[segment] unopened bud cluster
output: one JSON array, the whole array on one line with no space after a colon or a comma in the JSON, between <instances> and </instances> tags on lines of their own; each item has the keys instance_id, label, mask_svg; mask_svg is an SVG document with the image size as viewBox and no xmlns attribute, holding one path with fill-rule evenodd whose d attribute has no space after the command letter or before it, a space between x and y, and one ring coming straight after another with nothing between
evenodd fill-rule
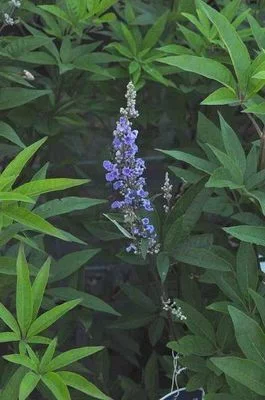
<instances>
[{"instance_id":1,"label":"unopened bud cluster","mask_svg":"<svg viewBox=\"0 0 265 400\"><path fill-rule=\"evenodd\" d=\"M187 318L183 313L181 307L177 305L175 301L172 302L171 299L165 300L162 299L163 306L163 310L171 313L175 319L182 321L186 320Z\"/></svg>"},{"instance_id":2,"label":"unopened bud cluster","mask_svg":"<svg viewBox=\"0 0 265 400\"><path fill-rule=\"evenodd\" d=\"M167 203L163 205L165 212L166 213L168 213L170 209L170 204L172 197L172 191L173 187L170 181L168 172L166 172L165 177L164 185L161 188L161 189L163 193L163 197Z\"/></svg>"}]
</instances>

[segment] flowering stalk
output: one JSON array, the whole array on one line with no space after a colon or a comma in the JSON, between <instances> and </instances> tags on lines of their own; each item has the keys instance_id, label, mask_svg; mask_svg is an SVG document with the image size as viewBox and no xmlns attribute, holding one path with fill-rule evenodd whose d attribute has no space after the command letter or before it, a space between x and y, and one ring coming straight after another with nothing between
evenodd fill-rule
<instances>
[{"instance_id":1,"label":"flowering stalk","mask_svg":"<svg viewBox=\"0 0 265 400\"><path fill-rule=\"evenodd\" d=\"M171 185L168 172L166 172L165 177L164 185L161 188L163 193L163 197L167 203L163 205L163 209L164 208L166 215L170 210L170 205L172 197L172 190L173 186Z\"/></svg>"},{"instance_id":2,"label":"flowering stalk","mask_svg":"<svg viewBox=\"0 0 265 400\"><path fill-rule=\"evenodd\" d=\"M140 212L151 212L153 209L149 198L149 194L145 189L146 181L143 175L145 168L145 161L141 158L137 157L138 149L136 142L138 131L133 129L131 119L138 117L139 113L136 109L136 92L133 83L129 82L127 86L127 92L125 96L127 100L127 107L120 109L120 117L116 125L116 128L113 133L113 139L112 148L113 156L111 161L107 160L103 161L103 166L106 171L106 180L111 183L113 188L117 193L117 199L111 205L112 209L118 209L123 213L125 226L130 233L133 239L127 248L127 252L132 252L136 254L140 254L143 241L144 239L147 249L147 253L154 254L159 252L159 245L157 242L157 235L154 227L147 216L143 217L139 216Z\"/></svg>"}]
</instances>

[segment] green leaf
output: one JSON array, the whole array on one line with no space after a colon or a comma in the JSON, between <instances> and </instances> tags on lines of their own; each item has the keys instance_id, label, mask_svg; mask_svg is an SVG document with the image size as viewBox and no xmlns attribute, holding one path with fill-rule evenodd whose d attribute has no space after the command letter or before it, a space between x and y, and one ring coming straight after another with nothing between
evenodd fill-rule
<instances>
[{"instance_id":1,"label":"green leaf","mask_svg":"<svg viewBox=\"0 0 265 400\"><path fill-rule=\"evenodd\" d=\"M211 342L207 339L204 337L196 335L186 335L177 341L169 342L166 346L178 353L185 355L191 355L193 354L201 356L207 356L211 355L215 353L215 348Z\"/></svg>"},{"instance_id":2,"label":"green leaf","mask_svg":"<svg viewBox=\"0 0 265 400\"><path fill-rule=\"evenodd\" d=\"M121 26L121 28L124 38L129 46L131 51L133 55L136 55L137 51L137 45L134 37L130 30L128 29L126 25L122 23Z\"/></svg>"},{"instance_id":3,"label":"green leaf","mask_svg":"<svg viewBox=\"0 0 265 400\"><path fill-rule=\"evenodd\" d=\"M228 88L223 87L218 89L212 93L201 102L201 105L223 105L236 104L239 102L238 98L233 91L229 88Z\"/></svg>"},{"instance_id":4,"label":"green leaf","mask_svg":"<svg viewBox=\"0 0 265 400\"><path fill-rule=\"evenodd\" d=\"M235 176L232 175L231 170L223 167L218 167L213 173L206 184L206 187L213 188L224 188L226 187L233 190L234 189L242 188L243 184L235 182Z\"/></svg>"},{"instance_id":5,"label":"green leaf","mask_svg":"<svg viewBox=\"0 0 265 400\"><path fill-rule=\"evenodd\" d=\"M184 55L180 56L171 56L162 58L156 61L169 65L174 66L189 72L192 72L217 81L221 83L230 89L235 93L236 84L232 74L225 66L218 62L212 59L190 55Z\"/></svg>"},{"instance_id":6,"label":"green leaf","mask_svg":"<svg viewBox=\"0 0 265 400\"><path fill-rule=\"evenodd\" d=\"M15 318L14 317L6 307L1 303L0 304L0 317L5 324L17 335L20 336L20 329L18 324Z\"/></svg>"},{"instance_id":7,"label":"green leaf","mask_svg":"<svg viewBox=\"0 0 265 400\"><path fill-rule=\"evenodd\" d=\"M51 296L52 296L61 300L68 300L78 298L80 299L80 305L89 309L97 311L104 312L118 316L121 315L116 311L108 304L99 298L95 296L89 294L69 287L58 287L56 288L49 289L45 292Z\"/></svg>"},{"instance_id":8,"label":"green leaf","mask_svg":"<svg viewBox=\"0 0 265 400\"><path fill-rule=\"evenodd\" d=\"M40 377L43 382L48 388L50 390L57 400L71 400L70 394L65 383L64 382L58 374L51 372L50 372Z\"/></svg>"},{"instance_id":9,"label":"green leaf","mask_svg":"<svg viewBox=\"0 0 265 400\"><path fill-rule=\"evenodd\" d=\"M223 228L224 231L230 235L244 242L248 242L253 244L265 246L265 227L261 226L260 226L238 225L240 226L236 226L228 228Z\"/></svg>"},{"instance_id":10,"label":"green leaf","mask_svg":"<svg viewBox=\"0 0 265 400\"><path fill-rule=\"evenodd\" d=\"M248 113L252 113L258 115L265 115L265 104L263 101L262 103L256 104L251 105L249 106L241 112Z\"/></svg>"},{"instance_id":11,"label":"green leaf","mask_svg":"<svg viewBox=\"0 0 265 400\"><path fill-rule=\"evenodd\" d=\"M22 246L20 246L17 261L17 276L16 299L16 306L17 320L21 330L22 334L25 336L29 327L31 323L33 314L32 291L27 261L25 257L24 250Z\"/></svg>"},{"instance_id":12,"label":"green leaf","mask_svg":"<svg viewBox=\"0 0 265 400\"><path fill-rule=\"evenodd\" d=\"M164 249L174 253L176 245L186 239L198 221L203 211L205 204L211 193L211 190L204 188L205 179L196 185L180 199L172 209L173 210L169 213L163 230L165 235L164 244ZM187 201L187 208L185 209L183 214L179 217L177 216L180 214L181 208ZM168 221L175 221L172 223L168 225Z\"/></svg>"},{"instance_id":13,"label":"green leaf","mask_svg":"<svg viewBox=\"0 0 265 400\"><path fill-rule=\"evenodd\" d=\"M229 22L226 17L202 1L200 1L200 5L208 17L215 26L216 27L221 38L228 51L234 67L239 83L241 89L245 90L247 85L248 77L248 70L250 66L251 62L249 54L247 48L238 34L236 30Z\"/></svg>"},{"instance_id":14,"label":"green leaf","mask_svg":"<svg viewBox=\"0 0 265 400\"><path fill-rule=\"evenodd\" d=\"M28 357L24 355L20 354L10 354L12 355L7 355L3 356L4 359L12 363L20 365L25 367L36 372L37 372L36 370L37 368L34 362Z\"/></svg>"},{"instance_id":15,"label":"green leaf","mask_svg":"<svg viewBox=\"0 0 265 400\"><path fill-rule=\"evenodd\" d=\"M233 178L233 182L234 182L239 185L243 185L243 175L244 171L242 171L239 167L237 162L233 159L230 156L211 145L208 145L208 146L214 154L216 157L226 170L230 171L231 175Z\"/></svg>"},{"instance_id":16,"label":"green leaf","mask_svg":"<svg viewBox=\"0 0 265 400\"><path fill-rule=\"evenodd\" d=\"M180 306L184 315L186 316L185 324L187 325L191 332L197 335L207 338L211 343L215 344L215 335L213 327L209 321L205 318L203 314L202 314L190 305L189 304L178 299L175 299L177 306Z\"/></svg>"},{"instance_id":17,"label":"green leaf","mask_svg":"<svg viewBox=\"0 0 265 400\"><path fill-rule=\"evenodd\" d=\"M20 223L25 226L31 230L36 231L50 235L67 241L67 237L59 230L39 216L28 210L24 208L17 206L7 206L2 212L5 216L10 218L10 219Z\"/></svg>"},{"instance_id":18,"label":"green leaf","mask_svg":"<svg viewBox=\"0 0 265 400\"><path fill-rule=\"evenodd\" d=\"M191 165L195 168L203 171L209 174L213 172L216 167L214 164L206 160L200 158L191 154L185 153L181 151L176 150L166 151L168 150L155 149L179 161L182 161L187 163Z\"/></svg>"},{"instance_id":19,"label":"green leaf","mask_svg":"<svg viewBox=\"0 0 265 400\"><path fill-rule=\"evenodd\" d=\"M19 193L11 192L0 192L0 201L19 201L34 204L35 202L34 200L27 196Z\"/></svg>"},{"instance_id":20,"label":"green leaf","mask_svg":"<svg viewBox=\"0 0 265 400\"><path fill-rule=\"evenodd\" d=\"M65 190L65 189L85 184L90 181L86 179L81 179L59 178L52 178L50 179L40 180L29 182L16 188L14 191L20 193L30 196L37 196L44 193L48 193L56 191Z\"/></svg>"},{"instance_id":21,"label":"green leaf","mask_svg":"<svg viewBox=\"0 0 265 400\"><path fill-rule=\"evenodd\" d=\"M265 32L264 28L262 28L254 17L250 14L247 18L249 23L254 37L261 51L262 50L265 48Z\"/></svg>"},{"instance_id":22,"label":"green leaf","mask_svg":"<svg viewBox=\"0 0 265 400\"><path fill-rule=\"evenodd\" d=\"M140 290L136 287L127 283L121 285L122 290L131 301L146 311L151 313L156 311L156 306L151 299L147 296Z\"/></svg>"},{"instance_id":23,"label":"green leaf","mask_svg":"<svg viewBox=\"0 0 265 400\"><path fill-rule=\"evenodd\" d=\"M158 272L162 283L164 283L166 279L168 272L170 268L170 261L168 255L164 252L159 252L159 253L156 257L156 262L157 270Z\"/></svg>"},{"instance_id":24,"label":"green leaf","mask_svg":"<svg viewBox=\"0 0 265 400\"><path fill-rule=\"evenodd\" d=\"M261 318L264 328L265 326L265 298L258 293L251 289L249 289L249 293L254 301Z\"/></svg>"},{"instance_id":25,"label":"green leaf","mask_svg":"<svg viewBox=\"0 0 265 400\"><path fill-rule=\"evenodd\" d=\"M164 31L166 24L168 15L168 11L167 11L159 17L154 24L147 32L143 40L142 49L146 49L151 48L156 45L161 36Z\"/></svg>"},{"instance_id":26,"label":"green leaf","mask_svg":"<svg viewBox=\"0 0 265 400\"><path fill-rule=\"evenodd\" d=\"M186 250L182 248L178 251L174 252L174 257L178 261L197 266L202 268L223 271L232 271L233 269L232 265L224 258L216 254L211 250L200 248L186 248Z\"/></svg>"},{"instance_id":27,"label":"green leaf","mask_svg":"<svg viewBox=\"0 0 265 400\"><path fill-rule=\"evenodd\" d=\"M63 353L62 353L56 357L49 363L47 367L49 371L54 371L60 369L77 361L81 359L92 355L102 350L103 348L102 346L98 346L96 347L84 347L70 350Z\"/></svg>"},{"instance_id":28,"label":"green leaf","mask_svg":"<svg viewBox=\"0 0 265 400\"><path fill-rule=\"evenodd\" d=\"M105 203L106 201L104 200L88 198L80 197L63 197L65 198L51 200L35 208L34 212L39 215L46 219L51 217L60 215L74 211L86 209L90 207Z\"/></svg>"},{"instance_id":29,"label":"green leaf","mask_svg":"<svg viewBox=\"0 0 265 400\"><path fill-rule=\"evenodd\" d=\"M235 161L243 174L245 173L246 167L246 158L244 150L238 137L234 131L227 123L223 118L221 114L219 114L221 130L223 140L226 152L229 157Z\"/></svg>"},{"instance_id":30,"label":"green leaf","mask_svg":"<svg viewBox=\"0 0 265 400\"><path fill-rule=\"evenodd\" d=\"M28 371L25 367L19 367L15 372L11 373L10 377L5 384L3 390L1 390L1 400L5 400L18 399L19 394L19 390L20 384L23 378Z\"/></svg>"},{"instance_id":31,"label":"green leaf","mask_svg":"<svg viewBox=\"0 0 265 400\"><path fill-rule=\"evenodd\" d=\"M19 400L26 400L36 387L40 380L40 376L39 376L32 372L28 372L24 377L21 382L19 390Z\"/></svg>"},{"instance_id":32,"label":"green leaf","mask_svg":"<svg viewBox=\"0 0 265 400\"><path fill-rule=\"evenodd\" d=\"M45 371L45 369L52 360L53 359L57 344L57 338L53 339L47 348L41 360L40 365L40 371Z\"/></svg>"},{"instance_id":33,"label":"green leaf","mask_svg":"<svg viewBox=\"0 0 265 400\"><path fill-rule=\"evenodd\" d=\"M21 335L13 332L0 332L0 343L13 342L19 341L21 337L19 336Z\"/></svg>"},{"instance_id":34,"label":"green leaf","mask_svg":"<svg viewBox=\"0 0 265 400\"><path fill-rule=\"evenodd\" d=\"M100 252L100 249L89 249L86 250L75 252L68 254L59 260L55 265L52 270L52 275L50 278L50 282L56 282L60 280L64 279L72 274L77 271L93 257Z\"/></svg>"},{"instance_id":35,"label":"green leaf","mask_svg":"<svg viewBox=\"0 0 265 400\"><path fill-rule=\"evenodd\" d=\"M42 145L47 139L48 138L44 138L34 143L30 146L26 148L17 155L14 160L11 161L1 174L0 177L0 186L4 180L4 179L8 178L13 177L9 185L11 188L13 181L14 183L16 179L19 175L26 164L29 160L36 152Z\"/></svg>"},{"instance_id":36,"label":"green leaf","mask_svg":"<svg viewBox=\"0 0 265 400\"><path fill-rule=\"evenodd\" d=\"M258 282L258 272L257 257L252 245L248 243L241 242L239 249L237 253L237 278L238 284L243 295L247 298L249 297L248 289L256 290Z\"/></svg>"},{"instance_id":37,"label":"green leaf","mask_svg":"<svg viewBox=\"0 0 265 400\"><path fill-rule=\"evenodd\" d=\"M6 123L2 121L0 121L0 136L1 136L13 143L22 148L26 148L24 144L16 133L11 126Z\"/></svg>"},{"instance_id":38,"label":"green leaf","mask_svg":"<svg viewBox=\"0 0 265 400\"><path fill-rule=\"evenodd\" d=\"M265 356L264 352L265 344L265 335L257 322L236 308L229 305L228 309L234 326L236 339L242 351L248 359L258 362L261 366L265 366Z\"/></svg>"},{"instance_id":39,"label":"green leaf","mask_svg":"<svg viewBox=\"0 0 265 400\"><path fill-rule=\"evenodd\" d=\"M57 306L38 317L31 325L28 331L27 337L32 337L47 329L49 327L65 314L74 308L80 303L80 299L76 299L78 300L73 300L62 304Z\"/></svg>"},{"instance_id":40,"label":"green leaf","mask_svg":"<svg viewBox=\"0 0 265 400\"><path fill-rule=\"evenodd\" d=\"M261 367L258 363L248 360L235 357L224 357L220 358L211 358L211 360L215 366L221 370L227 375L243 385L254 391L256 393L263 396L265 395L265 369Z\"/></svg>"},{"instance_id":41,"label":"green leaf","mask_svg":"<svg viewBox=\"0 0 265 400\"><path fill-rule=\"evenodd\" d=\"M115 220L110 217L110 216L106 214L102 214L111 221L119 230L124 236L130 239L133 239L133 236L124 228Z\"/></svg>"},{"instance_id":42,"label":"green leaf","mask_svg":"<svg viewBox=\"0 0 265 400\"><path fill-rule=\"evenodd\" d=\"M49 257L46 262L43 265L37 275L32 286L33 306L33 320L37 317L43 298L44 293L48 282L49 276L51 259Z\"/></svg>"},{"instance_id":43,"label":"green leaf","mask_svg":"<svg viewBox=\"0 0 265 400\"><path fill-rule=\"evenodd\" d=\"M70 24L72 24L71 23L70 19L66 13L63 9L58 7L54 5L41 5L38 7L57 17Z\"/></svg>"},{"instance_id":44,"label":"green leaf","mask_svg":"<svg viewBox=\"0 0 265 400\"><path fill-rule=\"evenodd\" d=\"M66 371L60 371L56 373L63 379L63 380L67 386L69 386L81 392L98 399L103 400L109 400L111 399L102 392L94 385L88 381L83 377L75 373Z\"/></svg>"},{"instance_id":45,"label":"green leaf","mask_svg":"<svg viewBox=\"0 0 265 400\"><path fill-rule=\"evenodd\" d=\"M30 102L40 97L50 94L52 92L49 90L39 90L29 89L18 87L11 87L7 88L1 88L0 93L0 110L12 109L20 106Z\"/></svg>"}]
</instances>

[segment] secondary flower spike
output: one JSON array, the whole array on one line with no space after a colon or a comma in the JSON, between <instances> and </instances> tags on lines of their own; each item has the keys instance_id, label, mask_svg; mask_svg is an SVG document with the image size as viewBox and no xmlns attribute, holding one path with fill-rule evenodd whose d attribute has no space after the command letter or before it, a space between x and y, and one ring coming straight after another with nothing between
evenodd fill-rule
<instances>
[{"instance_id":1,"label":"secondary flower spike","mask_svg":"<svg viewBox=\"0 0 265 400\"><path fill-rule=\"evenodd\" d=\"M117 199L111 205L112 209L118 209L124 214L124 222L133 239L126 251L138 254L141 252L141 246L143 239L146 239L147 247L147 253L153 254L159 252L159 245L157 242L157 235L154 227L147 216L139 216L140 213L153 211L151 203L149 199L149 193L145 190L146 182L143 176L145 168L145 161L141 158L137 157L138 149L136 142L138 131L133 129L131 119L138 117L139 113L136 109L136 92L133 83L129 82L127 86L127 92L125 96L127 100L127 107L119 109L121 116L117 122L116 127L113 133L113 139L112 148L113 156L111 161L107 160L103 161L103 166L106 171L106 180L111 183L114 190L118 194Z\"/></svg>"}]
</instances>

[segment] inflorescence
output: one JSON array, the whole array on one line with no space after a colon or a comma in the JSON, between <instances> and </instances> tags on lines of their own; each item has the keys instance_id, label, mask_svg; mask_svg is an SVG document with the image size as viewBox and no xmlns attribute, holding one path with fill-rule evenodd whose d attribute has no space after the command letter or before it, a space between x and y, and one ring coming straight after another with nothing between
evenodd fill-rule
<instances>
[{"instance_id":1,"label":"inflorescence","mask_svg":"<svg viewBox=\"0 0 265 400\"><path fill-rule=\"evenodd\" d=\"M154 227L147 216L141 217L138 215L144 211L150 212L154 211L149 198L149 194L145 189L146 181L143 175L145 168L145 161L141 158L137 157L138 149L136 142L138 131L133 129L131 119L138 117L139 113L136 109L136 91L132 82L128 82L126 95L127 103L127 107L120 109L120 117L116 125L116 128L113 133L113 141L112 145L113 155L112 161L106 160L102 163L106 172L106 180L111 183L113 188L118 194L118 199L111 204L112 209L119 209L123 214L124 218L124 222L133 239L127 248L127 252L132 252L136 254L140 254L142 240L145 239L147 244L147 253L152 254L159 252L159 245L157 242L157 235Z\"/></svg>"},{"instance_id":2,"label":"inflorescence","mask_svg":"<svg viewBox=\"0 0 265 400\"><path fill-rule=\"evenodd\" d=\"M177 305L175 301L172 302L171 299L163 300L162 298L163 310L171 313L173 317L177 320L183 321L187 320L187 317L184 315L181 307Z\"/></svg>"}]
</instances>

